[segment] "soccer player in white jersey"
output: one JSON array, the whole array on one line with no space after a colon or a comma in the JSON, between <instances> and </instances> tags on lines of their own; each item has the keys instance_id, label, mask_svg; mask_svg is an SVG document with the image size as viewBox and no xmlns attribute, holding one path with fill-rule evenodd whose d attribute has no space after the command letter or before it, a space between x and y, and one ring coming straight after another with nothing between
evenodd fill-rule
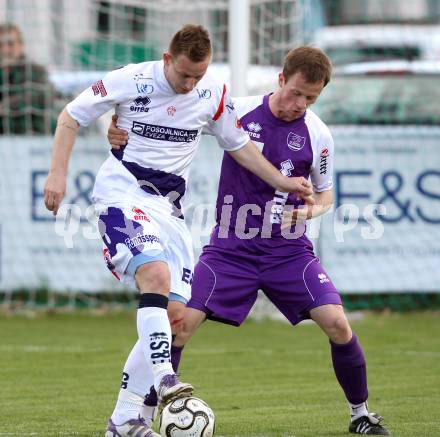
<instances>
[{"instance_id":1,"label":"soccer player in white jersey","mask_svg":"<svg viewBox=\"0 0 440 437\"><path fill-rule=\"evenodd\" d=\"M274 93L264 96L237 98L233 102L243 127L262 148L263 155L286 175L310 177L314 188L315 206L301 209L302 202L296 195L278 192L248 171L240 167L226 153L223 159L217 200L216 221L209 244L205 247L195 268L191 300L172 346L172 364L177 370L183 346L206 318L238 326L244 321L257 297L260 288L293 325L307 318L312 318L329 338L334 371L349 404L351 413L349 431L356 434L389 435L379 416L369 412L367 406L368 390L365 358L361 346L344 313L338 291L314 254L312 244L304 233L305 228L297 216L302 214L309 219L327 212L332 203L333 141L327 126L308 107L315 102L330 78L331 65L326 55L317 48L301 47L288 52L279 80L280 88ZM109 139L116 147L126 141L127 133L115 132L114 127L109 132ZM287 208L291 214L286 228L282 229L283 213ZM226 198L230 210L227 215L222 213ZM154 404L154 394L149 394L146 404ZM245 228L239 229L239 223L245 223Z\"/></svg>"},{"instance_id":2,"label":"soccer player in white jersey","mask_svg":"<svg viewBox=\"0 0 440 437\"><path fill-rule=\"evenodd\" d=\"M99 227L104 243L104 255L109 268L123 283L134 283L140 292L137 326L138 339L125 364L122 383L115 409L109 420L106 437L158 437L139 414L145 395L144 384L154 386L161 404L192 393L193 386L179 381L170 361L171 328L167 313L167 307L173 324L183 318L184 306L190 298L190 288L193 272L192 244L180 208L180 201L185 191L189 166L194 155L203 129L208 129L217 139L220 145L238 162L280 192L294 192L311 203L312 185L303 177L291 178L283 175L265 159L240 125L225 85L210 74L205 74L211 59L211 46L208 32L201 26L186 25L175 34L162 60L129 65L109 73L67 105L58 118L51 166L45 187L45 206L56 215L65 192L68 163L79 127L86 126L111 108L115 108L121 127L131 132L127 145L119 150L114 149L97 174L92 199L99 215ZM133 360L141 354L141 366L134 365ZM171 291L172 304L168 305Z\"/></svg>"}]
</instances>

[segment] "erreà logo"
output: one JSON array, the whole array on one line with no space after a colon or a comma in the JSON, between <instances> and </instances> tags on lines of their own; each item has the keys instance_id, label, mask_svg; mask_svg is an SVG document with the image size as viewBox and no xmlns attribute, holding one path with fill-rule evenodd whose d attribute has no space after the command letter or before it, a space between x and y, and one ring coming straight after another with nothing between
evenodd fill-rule
<instances>
[{"instance_id":1,"label":"erre\u00e0 logo","mask_svg":"<svg viewBox=\"0 0 440 437\"><path fill-rule=\"evenodd\" d=\"M140 96L133 100L134 104L130 106L130 111L135 112L148 112L149 110L150 109L146 107L151 103L151 99L147 96Z\"/></svg>"},{"instance_id":2,"label":"erre\u00e0 logo","mask_svg":"<svg viewBox=\"0 0 440 437\"><path fill-rule=\"evenodd\" d=\"M258 133L259 132L263 129L262 128L260 124L255 122L249 122L247 126L248 130Z\"/></svg>"},{"instance_id":3,"label":"erre\u00e0 logo","mask_svg":"<svg viewBox=\"0 0 440 437\"><path fill-rule=\"evenodd\" d=\"M288 135L287 140L287 145L291 150L295 151L299 151L304 147L306 140L306 138L296 134L294 132L290 132Z\"/></svg>"},{"instance_id":4,"label":"erre\u00e0 logo","mask_svg":"<svg viewBox=\"0 0 440 437\"><path fill-rule=\"evenodd\" d=\"M259 132L263 129L262 128L261 125L257 122L251 121L253 122L248 123L247 126L248 135L253 139L259 140L261 136Z\"/></svg>"},{"instance_id":5,"label":"erre\u00e0 logo","mask_svg":"<svg viewBox=\"0 0 440 437\"><path fill-rule=\"evenodd\" d=\"M133 206L132 211L134 214L134 220L141 221L146 221L151 222L146 214L146 213L139 208Z\"/></svg>"},{"instance_id":6,"label":"erre\u00e0 logo","mask_svg":"<svg viewBox=\"0 0 440 437\"><path fill-rule=\"evenodd\" d=\"M151 101L151 99L147 96L139 96L134 100L134 104L137 106L141 105L144 106L148 105Z\"/></svg>"},{"instance_id":7,"label":"erre\u00e0 logo","mask_svg":"<svg viewBox=\"0 0 440 437\"><path fill-rule=\"evenodd\" d=\"M326 148L322 150L320 156L320 174L326 174L327 172L327 159L329 155L329 150Z\"/></svg>"}]
</instances>

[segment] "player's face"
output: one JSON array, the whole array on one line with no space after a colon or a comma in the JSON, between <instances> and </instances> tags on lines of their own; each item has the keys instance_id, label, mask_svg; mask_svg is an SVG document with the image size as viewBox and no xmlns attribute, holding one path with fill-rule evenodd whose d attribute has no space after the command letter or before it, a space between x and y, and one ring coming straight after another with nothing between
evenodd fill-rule
<instances>
[{"instance_id":1,"label":"player's face","mask_svg":"<svg viewBox=\"0 0 440 437\"><path fill-rule=\"evenodd\" d=\"M324 82L310 83L305 80L301 72L297 72L290 77L287 82L286 82L282 73L280 73L279 80L280 89L278 91L279 97L277 100L277 117L286 121L292 121L302 116L308 107L316 101L320 94L324 86Z\"/></svg>"},{"instance_id":2,"label":"player's face","mask_svg":"<svg viewBox=\"0 0 440 437\"><path fill-rule=\"evenodd\" d=\"M5 66L11 65L15 64L16 60L22 55L23 49L23 45L19 38L19 36L14 30L9 32L5 32L0 34L0 63Z\"/></svg>"},{"instance_id":3,"label":"player's face","mask_svg":"<svg viewBox=\"0 0 440 437\"><path fill-rule=\"evenodd\" d=\"M184 55L179 55L173 58L169 53L165 53L163 57L164 61L165 75L169 83L176 93L181 94L185 94L193 90L196 85L202 78L206 72L210 61L209 55L206 60L199 62L193 62Z\"/></svg>"}]
</instances>

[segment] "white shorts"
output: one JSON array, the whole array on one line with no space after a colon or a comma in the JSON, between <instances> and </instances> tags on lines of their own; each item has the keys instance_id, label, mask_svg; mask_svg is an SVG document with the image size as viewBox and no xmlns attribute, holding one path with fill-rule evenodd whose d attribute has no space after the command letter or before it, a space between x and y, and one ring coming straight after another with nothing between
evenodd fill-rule
<instances>
[{"instance_id":1,"label":"white shorts","mask_svg":"<svg viewBox=\"0 0 440 437\"><path fill-rule=\"evenodd\" d=\"M160 207L160 202L149 199L141 204L119 207L109 207L99 214L99 230L104 242L104 258L110 271L124 284L135 284L134 276L138 267L146 263L156 261L163 261L167 263L171 274L171 287L170 292L175 295L175 300L189 301L191 294L194 261L191 237L184 220L165 213Z\"/></svg>"}]
</instances>

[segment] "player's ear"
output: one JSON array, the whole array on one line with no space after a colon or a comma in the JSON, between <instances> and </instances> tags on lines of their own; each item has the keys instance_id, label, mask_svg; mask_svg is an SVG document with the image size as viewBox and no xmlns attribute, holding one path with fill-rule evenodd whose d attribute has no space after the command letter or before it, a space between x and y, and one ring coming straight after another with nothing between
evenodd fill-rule
<instances>
[{"instance_id":1,"label":"player's ear","mask_svg":"<svg viewBox=\"0 0 440 437\"><path fill-rule=\"evenodd\" d=\"M163 60L165 65L168 66L171 61L172 58L170 53L168 52L164 52L163 55Z\"/></svg>"},{"instance_id":2,"label":"player's ear","mask_svg":"<svg viewBox=\"0 0 440 437\"><path fill-rule=\"evenodd\" d=\"M279 76L279 86L282 87L283 87L285 83L285 79L282 71L281 73L280 71Z\"/></svg>"}]
</instances>

